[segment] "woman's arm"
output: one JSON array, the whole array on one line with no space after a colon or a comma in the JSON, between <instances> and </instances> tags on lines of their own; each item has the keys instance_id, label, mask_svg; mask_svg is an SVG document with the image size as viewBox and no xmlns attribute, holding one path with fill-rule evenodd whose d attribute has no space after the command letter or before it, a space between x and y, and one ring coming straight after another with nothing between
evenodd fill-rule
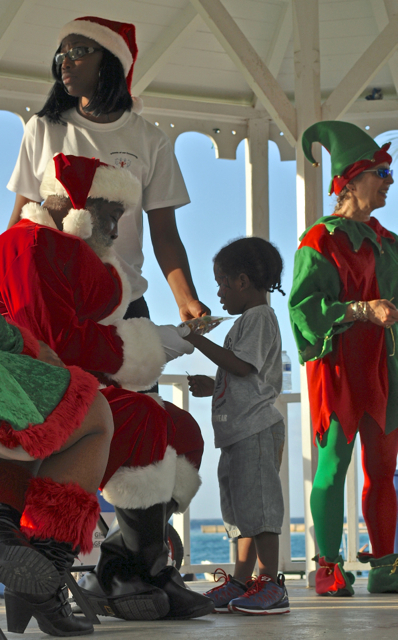
<instances>
[{"instance_id":1,"label":"woman's arm","mask_svg":"<svg viewBox=\"0 0 398 640\"><path fill-rule=\"evenodd\" d=\"M183 321L210 314L209 308L199 301L192 279L187 255L176 226L175 213L173 206L164 208L149 210L148 215L152 243L157 261L174 295Z\"/></svg>"},{"instance_id":2,"label":"woman's arm","mask_svg":"<svg viewBox=\"0 0 398 640\"><path fill-rule=\"evenodd\" d=\"M390 327L398 321L398 311L394 304L390 301L385 299L376 299L378 300L354 302L348 305L344 319L340 321L340 323L357 321L355 320L369 321L380 326L386 327Z\"/></svg>"},{"instance_id":3,"label":"woman's arm","mask_svg":"<svg viewBox=\"0 0 398 640\"><path fill-rule=\"evenodd\" d=\"M34 201L19 194L16 195L14 206L10 219L9 223L7 228L10 228L20 220L21 211L24 205L30 202L34 202Z\"/></svg>"}]
</instances>

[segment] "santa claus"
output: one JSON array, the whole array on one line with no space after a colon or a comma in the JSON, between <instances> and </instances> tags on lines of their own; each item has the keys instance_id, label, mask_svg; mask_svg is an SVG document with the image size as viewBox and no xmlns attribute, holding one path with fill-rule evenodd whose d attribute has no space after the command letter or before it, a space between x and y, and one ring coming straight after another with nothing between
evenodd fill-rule
<instances>
[{"instance_id":1,"label":"santa claus","mask_svg":"<svg viewBox=\"0 0 398 640\"><path fill-rule=\"evenodd\" d=\"M95 570L83 578L81 585L96 613L129 619L186 618L201 616L213 611L211 599L186 589L178 571L168 565L164 530L172 512L185 510L201 484L198 471L204 443L198 425L186 412L173 408L173 419L154 399L136 391L151 388L167 361L191 350L191 345L183 339L184 329L168 326L157 326L145 318L123 319L131 297L130 287L119 261L112 252L112 244L117 236L117 224L125 209L138 201L141 187L135 177L126 170L105 165L98 160L59 154L48 164L41 187L43 206L31 202L23 208L20 222L0 236L0 311L20 326L28 328L36 338L48 344L67 365L77 365L97 375L103 384L102 393L110 405L115 425L109 460L101 486L104 497L115 506L117 521L102 544L100 559Z\"/></svg>"}]
</instances>

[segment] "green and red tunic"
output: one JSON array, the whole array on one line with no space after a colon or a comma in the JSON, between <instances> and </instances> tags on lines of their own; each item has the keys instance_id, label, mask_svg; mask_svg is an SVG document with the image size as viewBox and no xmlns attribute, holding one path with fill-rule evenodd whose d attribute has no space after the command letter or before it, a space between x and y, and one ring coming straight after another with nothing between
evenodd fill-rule
<instances>
[{"instance_id":1,"label":"green and red tunic","mask_svg":"<svg viewBox=\"0 0 398 640\"><path fill-rule=\"evenodd\" d=\"M295 259L293 284L289 300L290 318L301 364L306 363L311 414L314 431L320 437L329 428L331 413L335 414L349 443L354 437L361 417L366 411L387 434L398 427L398 323L387 330L371 322L341 323L349 303L362 300L386 299L398 304L398 236L382 227L372 216L367 224L336 215L321 218L303 234Z\"/></svg>"}]
</instances>

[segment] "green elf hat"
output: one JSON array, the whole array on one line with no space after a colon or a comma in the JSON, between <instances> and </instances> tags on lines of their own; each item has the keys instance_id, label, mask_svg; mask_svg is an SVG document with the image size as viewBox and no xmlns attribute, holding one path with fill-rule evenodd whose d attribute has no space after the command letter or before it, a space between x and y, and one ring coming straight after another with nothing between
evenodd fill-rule
<instances>
[{"instance_id":1,"label":"green elf hat","mask_svg":"<svg viewBox=\"0 0 398 640\"><path fill-rule=\"evenodd\" d=\"M319 142L327 149L331 156L332 170L332 178L329 189L329 196L334 192L337 196L350 180L365 170L384 162L392 163L392 157L386 152L392 143L386 143L380 148L376 142L364 131L356 125L347 122L335 121L322 121L312 125L303 133L302 144L305 156L314 166L319 166L312 154L312 143Z\"/></svg>"}]
</instances>

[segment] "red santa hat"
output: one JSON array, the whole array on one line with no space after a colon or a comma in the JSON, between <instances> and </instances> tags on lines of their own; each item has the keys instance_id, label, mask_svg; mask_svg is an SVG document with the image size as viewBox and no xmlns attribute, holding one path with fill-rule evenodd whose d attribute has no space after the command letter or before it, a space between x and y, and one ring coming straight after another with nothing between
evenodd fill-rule
<instances>
[{"instance_id":1,"label":"red santa hat","mask_svg":"<svg viewBox=\"0 0 398 640\"><path fill-rule=\"evenodd\" d=\"M128 90L130 91L134 65L137 57L138 51L135 34L135 26L132 24L119 22L100 18L92 16L88 16L78 18L64 25L59 34L58 41L59 45L65 37L72 34L78 34L94 40L103 47L107 49L119 59L123 67L125 73Z\"/></svg>"},{"instance_id":2,"label":"red santa hat","mask_svg":"<svg viewBox=\"0 0 398 640\"><path fill-rule=\"evenodd\" d=\"M88 158L80 156L66 155L59 153L47 165L40 188L41 197L45 199L52 194L70 198L73 206L64 220L64 231L85 238L90 237L92 232L92 221L90 212L85 209L88 198L102 198L110 202L119 202L126 208L132 207L138 204L141 196L141 186L137 178L127 170L123 168L117 168L106 164L95 158Z\"/></svg>"}]
</instances>

